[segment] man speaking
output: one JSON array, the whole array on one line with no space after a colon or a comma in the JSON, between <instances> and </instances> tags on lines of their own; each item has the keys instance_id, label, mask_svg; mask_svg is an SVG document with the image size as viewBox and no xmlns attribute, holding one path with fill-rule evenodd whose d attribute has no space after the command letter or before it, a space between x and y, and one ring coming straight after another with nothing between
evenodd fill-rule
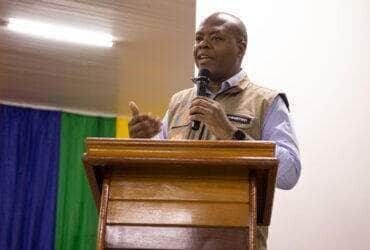
<instances>
[{"instance_id":1,"label":"man speaking","mask_svg":"<svg viewBox=\"0 0 370 250\"><path fill-rule=\"evenodd\" d=\"M250 81L241 66L246 50L248 38L245 26L239 18L227 13L215 13L205 19L200 25L195 36L195 43L193 52L196 65L201 72L206 72L204 78L209 81L206 86L205 92L201 97L196 87L190 88L177 93L172 97L166 114L162 121L155 117L145 114L140 114L138 107L134 102L129 103L133 116L129 124L129 133L131 138L185 139L214 140L262 140L275 141L277 146L276 155L279 160L277 179L277 187L283 189L292 189L299 179L301 167L298 146L295 134L290 121L288 100L284 94L260 86ZM266 244L268 231L268 227L257 227L257 249L267 249ZM194 121L199 121L199 128L194 128Z\"/></svg>"}]
</instances>

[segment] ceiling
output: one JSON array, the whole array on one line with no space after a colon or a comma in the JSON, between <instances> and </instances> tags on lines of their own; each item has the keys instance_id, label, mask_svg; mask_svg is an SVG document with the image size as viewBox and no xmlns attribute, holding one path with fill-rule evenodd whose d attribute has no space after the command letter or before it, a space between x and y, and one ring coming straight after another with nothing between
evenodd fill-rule
<instances>
[{"instance_id":1,"label":"ceiling","mask_svg":"<svg viewBox=\"0 0 370 250\"><path fill-rule=\"evenodd\" d=\"M163 114L172 94L178 90L192 86L190 79L193 75L192 49L195 27L195 0L77 0L0 0L0 19L4 21L11 17L16 17L109 33L115 37L116 43L112 48L91 47L47 40L8 31L4 24L0 26L0 102L12 102L29 105L37 105L76 112L115 115L129 114L128 102L134 100L143 111Z\"/></svg>"}]
</instances>

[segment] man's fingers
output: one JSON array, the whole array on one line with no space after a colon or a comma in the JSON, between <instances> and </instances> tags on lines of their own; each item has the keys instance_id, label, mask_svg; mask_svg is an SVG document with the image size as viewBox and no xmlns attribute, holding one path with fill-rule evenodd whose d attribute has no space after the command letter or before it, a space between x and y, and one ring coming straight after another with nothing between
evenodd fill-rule
<instances>
[{"instance_id":1,"label":"man's fingers","mask_svg":"<svg viewBox=\"0 0 370 250\"><path fill-rule=\"evenodd\" d=\"M144 119L144 120L136 122L137 123L132 123L129 128L131 132L137 132L141 130L146 131L151 130L149 129L158 130L161 128L161 124L156 122L156 121L148 119Z\"/></svg>"},{"instance_id":2,"label":"man's fingers","mask_svg":"<svg viewBox=\"0 0 370 250\"><path fill-rule=\"evenodd\" d=\"M200 99L194 99L191 104L190 107L191 108L196 106L209 107L213 105L213 104L212 100Z\"/></svg>"},{"instance_id":3,"label":"man's fingers","mask_svg":"<svg viewBox=\"0 0 370 250\"><path fill-rule=\"evenodd\" d=\"M129 123L129 126L135 125L137 123L150 119L148 116L149 115L143 114L145 115L139 115L133 116Z\"/></svg>"},{"instance_id":4,"label":"man's fingers","mask_svg":"<svg viewBox=\"0 0 370 250\"><path fill-rule=\"evenodd\" d=\"M162 126L162 122L160 118L159 117L155 117L152 121L156 128L161 128Z\"/></svg>"},{"instance_id":5,"label":"man's fingers","mask_svg":"<svg viewBox=\"0 0 370 250\"><path fill-rule=\"evenodd\" d=\"M150 138L154 136L160 132L162 125L162 123L160 119L150 114L140 114L136 104L134 102L130 102L130 108L132 112L133 115L128 125L129 125L129 133L131 138Z\"/></svg>"},{"instance_id":6,"label":"man's fingers","mask_svg":"<svg viewBox=\"0 0 370 250\"><path fill-rule=\"evenodd\" d=\"M208 98L210 97L200 96L196 96L193 100L193 101L198 100L212 101L214 99Z\"/></svg>"},{"instance_id":7,"label":"man's fingers","mask_svg":"<svg viewBox=\"0 0 370 250\"><path fill-rule=\"evenodd\" d=\"M129 103L129 107L131 111L133 117L134 116L140 115L139 114L139 109L136 103L132 101Z\"/></svg>"},{"instance_id":8,"label":"man's fingers","mask_svg":"<svg viewBox=\"0 0 370 250\"><path fill-rule=\"evenodd\" d=\"M148 121L141 123L134 126L130 129L130 134L134 136L136 138L150 138L154 136L160 132L160 129L158 128L152 127L148 127L147 124L144 124Z\"/></svg>"},{"instance_id":9,"label":"man's fingers","mask_svg":"<svg viewBox=\"0 0 370 250\"><path fill-rule=\"evenodd\" d=\"M149 132L139 131L141 132L137 133L135 138L150 138L154 137L157 133L158 134L159 131L155 132Z\"/></svg>"},{"instance_id":10,"label":"man's fingers","mask_svg":"<svg viewBox=\"0 0 370 250\"><path fill-rule=\"evenodd\" d=\"M209 109L204 107L196 106L194 107L192 107L189 112L190 115L196 114L200 114L207 115L212 114L212 111Z\"/></svg>"},{"instance_id":11,"label":"man's fingers","mask_svg":"<svg viewBox=\"0 0 370 250\"><path fill-rule=\"evenodd\" d=\"M196 121L194 120L199 121L205 123L207 126L208 124L207 120L206 120L204 115L202 114L192 114L194 115L190 115L189 118L191 121Z\"/></svg>"},{"instance_id":12,"label":"man's fingers","mask_svg":"<svg viewBox=\"0 0 370 250\"><path fill-rule=\"evenodd\" d=\"M138 131L144 130L144 131L149 129L150 127L151 129L151 124L149 120L146 120L142 121L135 123L131 126L130 127L130 131L133 133L140 132Z\"/></svg>"}]
</instances>

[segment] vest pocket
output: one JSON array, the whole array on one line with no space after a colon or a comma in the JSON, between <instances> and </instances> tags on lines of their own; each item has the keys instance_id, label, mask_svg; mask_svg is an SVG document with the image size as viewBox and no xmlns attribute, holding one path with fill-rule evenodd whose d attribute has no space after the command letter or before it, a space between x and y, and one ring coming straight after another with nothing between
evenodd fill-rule
<instances>
[{"instance_id":1,"label":"vest pocket","mask_svg":"<svg viewBox=\"0 0 370 250\"><path fill-rule=\"evenodd\" d=\"M174 129L179 128L186 127L191 123L188 123L184 124L175 124L170 127L170 129Z\"/></svg>"},{"instance_id":2,"label":"vest pocket","mask_svg":"<svg viewBox=\"0 0 370 250\"><path fill-rule=\"evenodd\" d=\"M184 124L175 124L170 127L169 134L169 139L176 139L174 140L186 139L186 137L188 132L189 124L191 123L188 123Z\"/></svg>"}]
</instances>

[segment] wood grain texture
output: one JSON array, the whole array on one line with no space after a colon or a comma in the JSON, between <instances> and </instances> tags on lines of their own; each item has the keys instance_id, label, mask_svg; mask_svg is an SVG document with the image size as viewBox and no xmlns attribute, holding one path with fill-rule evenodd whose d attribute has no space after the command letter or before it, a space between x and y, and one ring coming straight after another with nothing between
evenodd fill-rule
<instances>
[{"instance_id":1,"label":"wood grain texture","mask_svg":"<svg viewBox=\"0 0 370 250\"><path fill-rule=\"evenodd\" d=\"M110 176L106 176L106 178L104 178L102 190L102 194L100 207L99 214L98 230L97 237L97 242L96 249L99 250L104 250L105 237L106 229L107 213L110 184Z\"/></svg>"},{"instance_id":2,"label":"wood grain texture","mask_svg":"<svg viewBox=\"0 0 370 250\"><path fill-rule=\"evenodd\" d=\"M248 250L256 250L257 230L257 186L255 172L251 172L250 175L250 184L249 195L250 205L249 207L250 211L249 215L250 214L248 230Z\"/></svg>"},{"instance_id":3,"label":"wood grain texture","mask_svg":"<svg viewBox=\"0 0 370 250\"><path fill-rule=\"evenodd\" d=\"M90 181L93 190L100 188L99 176L105 173L109 173L116 178L158 178L163 180L178 179L193 179L235 181L248 180L249 172L254 170L257 175L257 219L258 225L269 225L271 216L273 195L278 162L275 156L275 144L270 142L252 141L179 141L161 140L157 141L147 140L139 140L107 139L88 138L86 141L87 151L82 157L86 168L93 169L95 180ZM154 200L148 196L156 196L155 191L141 197L148 201ZM205 190L204 194L210 195L211 191L207 191L207 186L204 186ZM179 193L179 197L184 197L186 190L183 194ZM158 196L165 195L166 191ZM145 183L149 186L153 184ZM99 197L95 197L96 202Z\"/></svg>"},{"instance_id":4,"label":"wood grain texture","mask_svg":"<svg viewBox=\"0 0 370 250\"><path fill-rule=\"evenodd\" d=\"M127 158L136 157L139 151L142 158L190 158L203 158L210 159L221 158L252 157L275 157L275 143L264 141L222 141L222 143L214 143L214 141L188 140L182 140L178 141L170 140L158 140L144 139L140 140L136 139L99 139L89 138L86 142L89 156L104 156L117 157L121 156Z\"/></svg>"},{"instance_id":5,"label":"wood grain texture","mask_svg":"<svg viewBox=\"0 0 370 250\"><path fill-rule=\"evenodd\" d=\"M107 223L112 224L156 225L163 225L182 226L186 225L191 226L207 226L230 227L247 227L249 222L249 208L247 203L226 203L204 202L181 202L159 201L113 201L115 200L109 202L108 206Z\"/></svg>"},{"instance_id":6,"label":"wood grain texture","mask_svg":"<svg viewBox=\"0 0 370 250\"><path fill-rule=\"evenodd\" d=\"M198 250L245 250L247 245L246 234L246 230L243 228L202 228L180 227L145 227L133 226L107 225L106 240L106 245L107 249L169 249L173 250L177 249Z\"/></svg>"},{"instance_id":7,"label":"wood grain texture","mask_svg":"<svg viewBox=\"0 0 370 250\"><path fill-rule=\"evenodd\" d=\"M249 186L247 180L226 180L204 179L186 178L182 179L176 178L144 178L122 177L114 177L111 182L109 199L122 200L141 200L194 201L232 202L241 202L248 203L249 199Z\"/></svg>"}]
</instances>

